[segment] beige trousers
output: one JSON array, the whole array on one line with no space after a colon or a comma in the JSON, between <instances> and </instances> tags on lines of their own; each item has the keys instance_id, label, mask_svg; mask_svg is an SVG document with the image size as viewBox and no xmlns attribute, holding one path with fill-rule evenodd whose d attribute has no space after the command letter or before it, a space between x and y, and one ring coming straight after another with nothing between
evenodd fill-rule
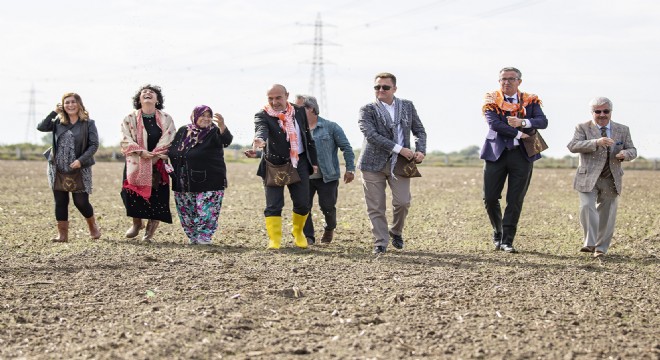
<instances>
[{"instance_id":1,"label":"beige trousers","mask_svg":"<svg viewBox=\"0 0 660 360\"><path fill-rule=\"evenodd\" d=\"M580 222L583 228L584 236L584 246L595 246L597 251L607 253L613 236L618 202L618 196L613 179L610 177L606 178L600 177L591 192L579 192L580 204Z\"/></svg>"},{"instance_id":2,"label":"beige trousers","mask_svg":"<svg viewBox=\"0 0 660 360\"><path fill-rule=\"evenodd\" d=\"M371 222L374 239L374 246L382 246L387 247L389 240L389 231L397 235L402 235L405 221L411 203L410 182L410 178L406 178L399 176L392 178L390 171L390 162L388 161L384 168L378 172L362 171L362 175L363 187L368 215ZM392 195L392 199L393 215L391 228L388 228L388 223L386 213L387 208L386 199L386 186L389 185Z\"/></svg>"}]
</instances>

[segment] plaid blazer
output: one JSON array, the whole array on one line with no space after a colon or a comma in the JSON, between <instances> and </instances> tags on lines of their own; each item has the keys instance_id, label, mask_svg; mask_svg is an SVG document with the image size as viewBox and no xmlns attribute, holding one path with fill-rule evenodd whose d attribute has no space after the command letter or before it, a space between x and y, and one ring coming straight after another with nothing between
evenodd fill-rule
<instances>
[{"instance_id":1,"label":"plaid blazer","mask_svg":"<svg viewBox=\"0 0 660 360\"><path fill-rule=\"evenodd\" d=\"M592 191L607 161L607 148L596 144L597 140L601 137L600 129L592 120L576 125L574 136L567 146L572 153L579 153L579 162L574 181L574 189L580 192L588 192ZM621 167L621 161L616 158L616 154L622 151L625 157L624 160L629 161L637 157L637 152L632 141L629 129L627 126L610 121L611 138L615 141L615 145L610 147L610 159L609 163L611 172L613 176L617 192L620 196L622 189L622 181L623 171Z\"/></svg>"},{"instance_id":2,"label":"plaid blazer","mask_svg":"<svg viewBox=\"0 0 660 360\"><path fill-rule=\"evenodd\" d=\"M377 172L383 169L391 155L396 144L395 137L396 129L389 127L387 120L380 115L376 109L376 103L371 103L364 106L360 109L360 116L358 122L360 129L364 136L363 146L358 161L358 168L363 171L368 171ZM399 102L400 110L395 116L400 116L400 125L403 129L404 139L403 147L412 149L410 143L410 137L411 131L415 138L415 150L426 155L426 133L423 125L412 102L408 100L394 98Z\"/></svg>"}]
</instances>

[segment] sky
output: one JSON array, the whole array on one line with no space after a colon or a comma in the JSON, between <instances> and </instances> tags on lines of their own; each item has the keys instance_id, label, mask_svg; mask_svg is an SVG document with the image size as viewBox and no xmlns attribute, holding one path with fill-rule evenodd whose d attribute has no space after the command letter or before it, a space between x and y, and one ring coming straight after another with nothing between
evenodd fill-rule
<instances>
[{"instance_id":1,"label":"sky","mask_svg":"<svg viewBox=\"0 0 660 360\"><path fill-rule=\"evenodd\" d=\"M152 83L163 87L165 111L173 117L177 127L188 124L193 107L204 103L223 115L236 144L250 144L254 135L253 116L266 102L266 90L271 84L282 83L293 95L310 93L313 54L314 24L319 14L323 23L323 67L326 95L320 115L341 125L354 148L361 148L363 138L357 123L360 107L374 100L373 76L383 70L397 75L397 97L412 100L427 131L427 151L452 152L483 143L488 128L480 111L485 92L497 90L499 69L511 65L523 71L521 90L539 95L550 124L542 133L550 148L543 153L556 158L570 154L566 147L573 135L575 125L591 119L589 101L595 96L607 96L614 103L612 120L629 126L639 156L660 159L660 120L645 111L660 105L654 88L660 79L660 2L647 0L607 1L590 0L414 1L373 0L297 1L234 0L72 1L7 1L0 15L0 100L5 110L1 120L0 144L40 142L43 135L37 131L28 109L33 88L37 123L53 110L65 92L78 92L97 125L103 146L119 145L121 120L132 111L132 97L142 84Z\"/></svg>"}]
</instances>

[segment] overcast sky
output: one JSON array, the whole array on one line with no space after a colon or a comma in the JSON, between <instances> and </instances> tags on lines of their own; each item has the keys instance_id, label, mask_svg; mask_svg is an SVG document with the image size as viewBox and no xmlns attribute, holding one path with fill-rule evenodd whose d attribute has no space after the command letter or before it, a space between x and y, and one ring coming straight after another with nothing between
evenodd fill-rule
<instances>
[{"instance_id":1,"label":"overcast sky","mask_svg":"<svg viewBox=\"0 0 660 360\"><path fill-rule=\"evenodd\" d=\"M654 108L659 105L656 87L660 78L660 2L648 0L606 1L589 0L419 1L366 0L304 1L227 0L149 1L8 1L0 14L0 38L3 50L0 59L0 98L4 109L0 145L38 140L42 137L29 122L28 112L31 86L36 89L36 122L44 118L67 91L78 91L98 128L104 146L118 145L120 122L132 109L131 97L142 83L160 84L165 96L165 111L172 115L177 127L187 124L193 107L205 103L224 116L237 144L250 144L253 137L253 115L265 104L267 87L273 83L285 84L292 95L309 92L313 46L303 44L314 39L314 20L321 13L324 40L338 45L323 47L327 99L322 116L341 124L354 147L361 147L362 137L357 124L359 107L373 100L373 75L386 70L398 77L398 97L413 100L428 133L428 150L455 151L473 145L481 146L488 128L480 112L484 93L498 88L498 70L505 66L516 66L523 72L522 90L540 95L549 121L548 129L542 132L549 145L546 155L560 157L569 154L566 148L576 124L591 119L588 103L595 96L608 96L614 103L613 120L630 126L633 139L640 156L660 158L660 124Z\"/></svg>"}]
</instances>

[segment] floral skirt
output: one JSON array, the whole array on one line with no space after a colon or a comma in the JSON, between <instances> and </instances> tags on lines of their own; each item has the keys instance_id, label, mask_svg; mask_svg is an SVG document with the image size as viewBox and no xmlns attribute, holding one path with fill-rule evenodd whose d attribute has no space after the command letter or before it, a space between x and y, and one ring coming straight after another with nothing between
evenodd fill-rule
<instances>
[{"instance_id":1,"label":"floral skirt","mask_svg":"<svg viewBox=\"0 0 660 360\"><path fill-rule=\"evenodd\" d=\"M216 231L224 194L224 190L217 191L197 192L174 192L176 206L181 224L186 235L188 236L190 244L211 244L213 235Z\"/></svg>"}]
</instances>

